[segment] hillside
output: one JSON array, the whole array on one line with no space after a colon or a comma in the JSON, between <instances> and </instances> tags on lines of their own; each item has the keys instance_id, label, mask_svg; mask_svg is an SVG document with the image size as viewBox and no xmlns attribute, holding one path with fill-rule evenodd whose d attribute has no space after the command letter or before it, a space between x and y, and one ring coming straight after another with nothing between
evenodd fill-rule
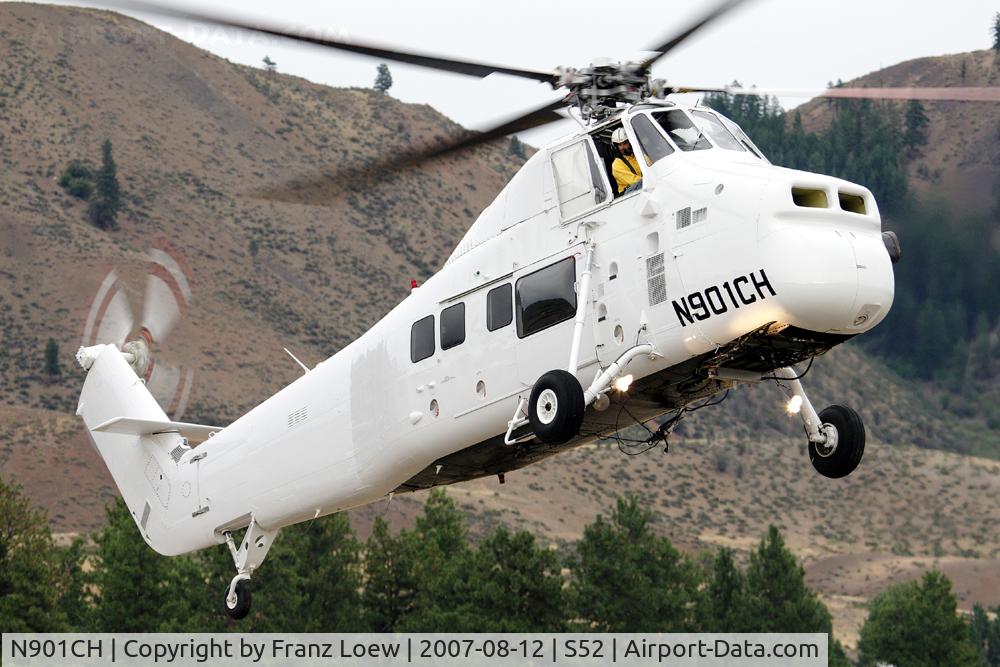
<instances>
[{"instance_id":1,"label":"hillside","mask_svg":"<svg viewBox=\"0 0 1000 667\"><path fill-rule=\"evenodd\" d=\"M1000 171L1000 118L994 102L925 102L924 106L929 120L927 143L909 164L911 189L925 202L941 199L953 205L957 210L970 214L990 213L997 204L996 188ZM972 52L916 59L897 64L844 83L851 87L909 87L1000 86L1000 57L992 49ZM830 125L834 106L830 100L813 100L797 108L802 117L804 130L819 133ZM903 103L882 103L902 111Z\"/></svg>"},{"instance_id":2,"label":"hillside","mask_svg":"<svg viewBox=\"0 0 1000 667\"><path fill-rule=\"evenodd\" d=\"M161 237L180 250L193 272L193 301L185 319L158 354L198 372L189 420L225 424L300 374L282 350L285 346L310 365L342 348L406 296L411 278L424 279L441 265L468 226L520 165L503 142L393 178L391 182L322 208L262 201L253 193L297 175L398 150L412 142L432 142L461 129L428 106L408 105L369 90L332 88L227 62L132 19L95 10L0 2L0 225L0 475L19 479L59 532L87 531L99 526L114 488L73 413L82 378L72 361L93 296L107 268L118 268L135 304L141 300L145 250ZM666 457L659 451L632 458L607 445L584 448L511 475L503 487L494 478L463 484L452 491L481 531L497 520L526 528L557 545L573 540L597 512L608 511L614 495L634 491L656 510L658 528L687 549L723 544L746 550L771 522L781 526L837 617L838 634L850 633L865 600L885 583L937 564L953 576L963 602L1000 603L1000 541L988 528L999 522L1000 463L955 453L986 452L983 417L940 413L945 396L931 386L903 380L851 343L819 359L805 381L818 407L839 401L858 408L869 426L869 451L857 475L837 483L816 477L804 453L802 427L782 413L783 395L771 385L738 390L720 407L703 411L685 422ZM85 204L63 191L56 181L71 159L98 161L103 140L111 139L126 202L118 231L102 232L88 223ZM375 514L385 514L396 526L410 522L424 496L417 494L354 512L355 523L364 530ZM43 349L50 336L59 344L63 373L53 380L43 374ZM943 114L932 117L932 134L944 137Z\"/></svg>"},{"instance_id":3,"label":"hillside","mask_svg":"<svg viewBox=\"0 0 1000 667\"><path fill-rule=\"evenodd\" d=\"M459 131L458 126L426 106L406 105L370 90L337 90L232 64L136 21L109 12L5 3L0 8L0 48L6 64L0 79L0 195L4 285L0 292L5 347L0 376L5 403L42 407L71 408L81 378L70 370L59 384L44 384L39 378L41 351L49 335L55 338L69 363L104 269L119 267L141 302L143 253L158 236L171 241L193 269L194 301L185 323L173 334L162 356L198 369L198 407L202 416L224 421L260 401L299 372L281 350L285 345L313 364L344 346L405 296L411 278L425 279L446 257L476 214L490 202L517 165L502 147L482 148L473 154L394 179L392 183L322 208L273 203L252 197L255 190L350 159L397 151L412 141L430 141ZM103 140L111 139L126 202L120 230L109 235L87 224L85 205L64 192L55 182L70 159L98 161Z\"/></svg>"}]
</instances>

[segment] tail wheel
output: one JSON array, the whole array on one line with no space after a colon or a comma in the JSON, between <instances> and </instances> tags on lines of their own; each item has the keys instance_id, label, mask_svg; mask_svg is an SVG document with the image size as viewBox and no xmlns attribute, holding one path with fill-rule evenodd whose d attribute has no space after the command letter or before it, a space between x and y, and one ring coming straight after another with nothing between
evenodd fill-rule
<instances>
[{"instance_id":1,"label":"tail wheel","mask_svg":"<svg viewBox=\"0 0 1000 667\"><path fill-rule=\"evenodd\" d=\"M237 620L244 618L249 612L251 604L251 588L250 581L246 579L239 579L232 588L232 593L229 585L226 589L225 606L226 612L232 619Z\"/></svg>"},{"instance_id":2,"label":"tail wheel","mask_svg":"<svg viewBox=\"0 0 1000 667\"><path fill-rule=\"evenodd\" d=\"M529 422L536 437L543 442L554 444L564 443L578 434L582 424L585 407L583 389L575 376L564 370L553 370L544 374L533 386L529 401Z\"/></svg>"},{"instance_id":3,"label":"tail wheel","mask_svg":"<svg viewBox=\"0 0 1000 667\"><path fill-rule=\"evenodd\" d=\"M866 438L866 432L862 421L857 412L848 407L840 405L832 405L823 410L819 415L823 431L827 436L827 443L820 445L809 442L809 457L815 469L822 475L829 478L841 478L847 476L857 468L863 456Z\"/></svg>"}]
</instances>

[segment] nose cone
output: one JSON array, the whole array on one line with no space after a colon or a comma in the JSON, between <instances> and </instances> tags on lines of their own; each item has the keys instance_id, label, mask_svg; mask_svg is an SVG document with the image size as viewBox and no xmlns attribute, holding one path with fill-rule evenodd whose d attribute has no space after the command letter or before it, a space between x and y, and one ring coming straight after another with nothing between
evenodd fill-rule
<instances>
[{"instance_id":1,"label":"nose cone","mask_svg":"<svg viewBox=\"0 0 1000 667\"><path fill-rule=\"evenodd\" d=\"M891 306L894 294L894 280L890 258L881 237L881 224L870 193L859 186L840 181L813 176L814 182L808 184L810 191L826 193L805 201L792 195L796 183L775 181L769 185L766 206L759 223L759 236L767 270L788 323L810 331L855 334L869 330L884 318ZM866 210L847 210L837 205L846 190L872 202Z\"/></svg>"},{"instance_id":2,"label":"nose cone","mask_svg":"<svg viewBox=\"0 0 1000 667\"><path fill-rule=\"evenodd\" d=\"M835 231L788 227L768 236L763 245L765 265L789 324L811 331L824 332L838 329L851 319L858 286L858 273L852 248L849 239Z\"/></svg>"}]
</instances>

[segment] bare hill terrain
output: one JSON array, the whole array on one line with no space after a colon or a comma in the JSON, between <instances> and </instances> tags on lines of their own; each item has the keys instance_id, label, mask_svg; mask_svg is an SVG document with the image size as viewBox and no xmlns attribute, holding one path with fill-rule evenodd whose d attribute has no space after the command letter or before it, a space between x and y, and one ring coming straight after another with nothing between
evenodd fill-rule
<instances>
[{"instance_id":1,"label":"bare hill terrain","mask_svg":"<svg viewBox=\"0 0 1000 667\"><path fill-rule=\"evenodd\" d=\"M49 514L54 530L66 533L95 530L115 489L73 412L82 377L72 361L92 299L107 268L118 267L135 305L140 302L146 250L159 238L179 249L192 269L194 298L185 319L159 352L162 358L197 370L196 392L185 419L224 425L299 375L284 346L311 365L348 344L406 295L411 278L424 279L441 265L463 233L521 164L503 142L393 177L391 181L323 207L275 203L254 196L265 187L355 159L368 159L453 135L462 129L427 106L408 105L370 90L332 88L227 62L136 21L105 11L0 2L0 292L0 476L16 478ZM983 417L940 416L941 396L931 387L903 381L851 343L819 359L805 380L818 406L841 402L858 408L868 424L869 451L856 475L836 482L816 477L805 454L801 426L783 415L783 395L771 385L738 390L722 405L685 420L667 456L660 450L629 458L609 444L589 446L510 475L503 487L492 478L459 485L452 491L480 534L498 521L525 528L558 547L574 540L597 513L609 511L615 495L635 492L655 511L658 529L688 550L725 544L746 553L772 522L780 526L835 614L838 635L849 637L863 617L863 603L887 583L938 566L952 576L964 607L975 601L1000 605L1000 462L960 455L981 433ZM56 182L70 160L98 161L103 140L111 139L126 203L116 232L98 231L87 219L86 204L66 193ZM424 496L416 494L355 511L355 523L363 533L377 513L399 526L410 524ZM60 345L63 373L54 379L43 374L43 349L50 336ZM990 178L997 173L994 152L940 157L942 166L972 159ZM946 113L932 110L930 158L947 131ZM969 53L970 66L986 57Z\"/></svg>"}]
</instances>

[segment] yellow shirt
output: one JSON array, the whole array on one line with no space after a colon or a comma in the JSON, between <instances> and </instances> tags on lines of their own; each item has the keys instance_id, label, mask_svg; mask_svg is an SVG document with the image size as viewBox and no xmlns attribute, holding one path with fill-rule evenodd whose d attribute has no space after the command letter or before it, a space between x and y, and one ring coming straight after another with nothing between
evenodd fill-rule
<instances>
[{"instance_id":1,"label":"yellow shirt","mask_svg":"<svg viewBox=\"0 0 1000 667\"><path fill-rule=\"evenodd\" d=\"M617 183L617 190L620 195L626 188L636 183L642 179L642 173L640 169L635 155L620 156L613 161L612 166L612 173ZM628 160L634 170L634 174L626 164L624 160Z\"/></svg>"}]
</instances>

